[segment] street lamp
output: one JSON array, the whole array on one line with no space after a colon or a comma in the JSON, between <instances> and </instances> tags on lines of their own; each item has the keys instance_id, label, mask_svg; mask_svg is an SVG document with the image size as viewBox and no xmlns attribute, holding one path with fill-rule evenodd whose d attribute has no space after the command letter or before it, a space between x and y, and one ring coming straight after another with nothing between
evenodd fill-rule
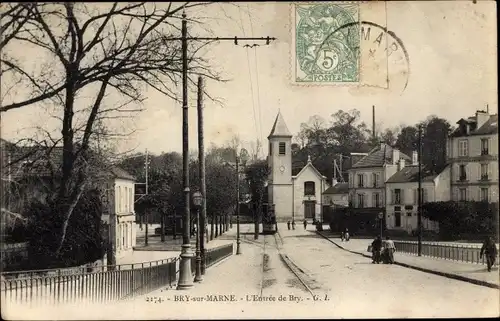
<instances>
[{"instance_id":1,"label":"street lamp","mask_svg":"<svg viewBox=\"0 0 500 321\"><path fill-rule=\"evenodd\" d=\"M383 230L383 226L382 228L383 220L383 212L380 212L378 215L378 216L380 223L380 235L382 238Z\"/></svg>"},{"instance_id":2,"label":"street lamp","mask_svg":"<svg viewBox=\"0 0 500 321\"><path fill-rule=\"evenodd\" d=\"M196 274L194 280L194 282L201 282L203 279L201 273L201 260L200 241L201 243L200 237L201 233L200 232L200 210L203 200L203 195L198 191L193 194L193 204L196 206L197 210L196 223L197 230L196 228Z\"/></svg>"}]
</instances>

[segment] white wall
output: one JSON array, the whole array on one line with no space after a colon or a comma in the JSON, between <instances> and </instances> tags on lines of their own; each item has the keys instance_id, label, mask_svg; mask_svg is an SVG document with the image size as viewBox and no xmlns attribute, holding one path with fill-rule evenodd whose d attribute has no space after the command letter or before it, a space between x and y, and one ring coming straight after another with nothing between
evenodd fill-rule
<instances>
[{"instance_id":1,"label":"white wall","mask_svg":"<svg viewBox=\"0 0 500 321\"><path fill-rule=\"evenodd\" d=\"M304 208L304 200L308 201L310 199L304 196L304 183L308 181L313 181L315 184L315 196L311 196L310 201L316 201L316 204L320 206L320 210L316 209L315 217L319 220L321 219L322 203L322 193L326 188L326 181L321 177L319 177L317 172L310 166L306 165L305 169L294 178L294 197L293 202L294 216L295 220L303 220L305 215Z\"/></svg>"},{"instance_id":2,"label":"white wall","mask_svg":"<svg viewBox=\"0 0 500 321\"><path fill-rule=\"evenodd\" d=\"M123 255L128 251L132 250L136 243L135 219L134 202L134 190L135 186L133 181L122 179L114 179L114 208L116 215L117 222L116 225L116 248L117 256Z\"/></svg>"}]
</instances>

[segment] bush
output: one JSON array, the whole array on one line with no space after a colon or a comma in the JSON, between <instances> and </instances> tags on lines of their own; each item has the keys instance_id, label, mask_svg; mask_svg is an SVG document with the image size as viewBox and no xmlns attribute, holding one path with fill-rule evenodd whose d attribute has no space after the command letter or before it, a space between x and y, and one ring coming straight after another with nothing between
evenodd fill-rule
<instances>
[{"instance_id":1,"label":"bush","mask_svg":"<svg viewBox=\"0 0 500 321\"><path fill-rule=\"evenodd\" d=\"M446 202L436 202L423 204L423 210L422 215L434 221L439 222L439 231L440 237L444 240L451 240L460 239L461 235L473 234L474 235L487 235L496 236L498 233L498 203L476 202L459 202L450 201Z\"/></svg>"},{"instance_id":2,"label":"bush","mask_svg":"<svg viewBox=\"0 0 500 321\"><path fill-rule=\"evenodd\" d=\"M63 214L59 205L55 201L44 204L38 201L33 201L28 210L30 220L28 254L31 269L39 269L60 268L84 265L102 258L105 252L105 243L102 235L101 228L102 202L96 189L85 192L77 204L69 220L65 240L59 256L55 254L61 237L63 222Z\"/></svg>"}]
</instances>

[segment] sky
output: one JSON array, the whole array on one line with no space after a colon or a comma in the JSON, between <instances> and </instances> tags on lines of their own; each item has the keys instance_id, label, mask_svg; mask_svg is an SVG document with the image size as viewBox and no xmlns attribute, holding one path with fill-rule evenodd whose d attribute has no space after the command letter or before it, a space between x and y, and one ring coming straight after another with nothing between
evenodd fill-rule
<instances>
[{"instance_id":1,"label":"sky","mask_svg":"<svg viewBox=\"0 0 500 321\"><path fill-rule=\"evenodd\" d=\"M300 125L314 115L319 115L328 121L337 110L358 109L362 120L371 125L372 105L376 106L376 124L391 128L404 124L411 125L432 115L442 117L454 124L459 118L470 116L489 105L490 113L497 113L497 66L496 3L492 1L433 1L387 2L385 13L361 7L367 17L382 22L402 41L409 57L409 63L401 65L409 75L407 87L403 90L404 77L390 71L397 63L389 59L387 63L391 76L389 88L345 86L338 85L304 86L294 84L291 78L294 53L290 3L244 3L239 5L219 4L206 7L203 12L208 18L203 30L191 30L192 35L203 36L210 30L213 35L224 37L245 36L263 37L270 36L278 39L267 46L262 44L256 49L236 46L231 42L221 42L210 46L204 54L214 68L230 81L223 83L207 80L206 89L212 95L223 99L222 105L205 99L205 145L226 143L237 134L246 146L250 141L263 140L263 152L267 155L267 137L279 109L291 132L295 135L300 129ZM153 153L182 151L182 110L179 104L152 90L148 90L148 98L143 104L143 111L127 124L128 129L136 129L135 133L119 143L119 149L142 152L146 149ZM34 125L55 126L42 109L35 106L2 113L2 138L15 139L28 133ZM196 93L190 93L189 129L190 149L197 148ZM369 66L363 72L373 75L381 75Z\"/></svg>"}]
</instances>

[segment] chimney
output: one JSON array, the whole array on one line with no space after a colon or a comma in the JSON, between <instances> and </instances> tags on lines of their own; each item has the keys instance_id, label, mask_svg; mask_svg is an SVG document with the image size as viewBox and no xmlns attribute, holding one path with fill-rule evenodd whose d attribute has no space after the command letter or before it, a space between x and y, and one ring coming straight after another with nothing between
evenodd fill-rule
<instances>
[{"instance_id":1,"label":"chimney","mask_svg":"<svg viewBox=\"0 0 500 321\"><path fill-rule=\"evenodd\" d=\"M489 113L486 111L476 111L476 121L477 127L475 128L479 129L482 125L488 121L489 117Z\"/></svg>"},{"instance_id":2,"label":"chimney","mask_svg":"<svg viewBox=\"0 0 500 321\"><path fill-rule=\"evenodd\" d=\"M399 150L395 148L393 148L392 153L392 164L395 165L398 163L400 157L399 152Z\"/></svg>"},{"instance_id":3,"label":"chimney","mask_svg":"<svg viewBox=\"0 0 500 321\"><path fill-rule=\"evenodd\" d=\"M398 163L398 171L401 171L405 166L405 159L403 158L401 158Z\"/></svg>"},{"instance_id":4,"label":"chimney","mask_svg":"<svg viewBox=\"0 0 500 321\"><path fill-rule=\"evenodd\" d=\"M416 166L417 164L418 166L418 155L417 151L413 151L412 154L412 165Z\"/></svg>"}]
</instances>

